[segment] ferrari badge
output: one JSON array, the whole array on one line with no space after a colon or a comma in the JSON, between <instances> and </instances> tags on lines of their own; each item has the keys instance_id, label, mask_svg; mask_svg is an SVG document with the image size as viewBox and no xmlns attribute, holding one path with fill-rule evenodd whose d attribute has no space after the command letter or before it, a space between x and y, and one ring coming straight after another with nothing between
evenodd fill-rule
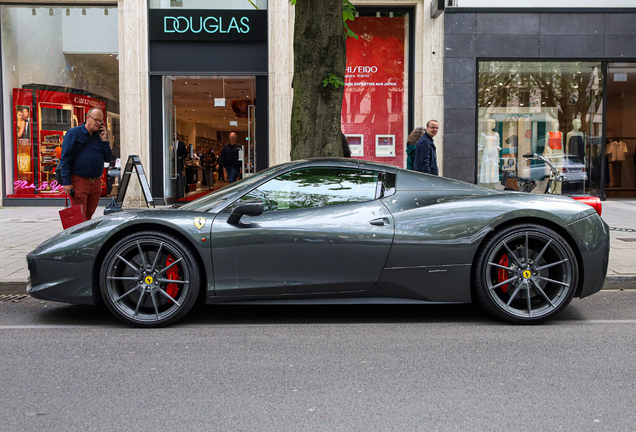
<instances>
[{"instance_id":1,"label":"ferrari badge","mask_svg":"<svg viewBox=\"0 0 636 432\"><path fill-rule=\"evenodd\" d=\"M201 230L204 226L206 222L206 218L194 218L193 220L195 227L199 230Z\"/></svg>"}]
</instances>

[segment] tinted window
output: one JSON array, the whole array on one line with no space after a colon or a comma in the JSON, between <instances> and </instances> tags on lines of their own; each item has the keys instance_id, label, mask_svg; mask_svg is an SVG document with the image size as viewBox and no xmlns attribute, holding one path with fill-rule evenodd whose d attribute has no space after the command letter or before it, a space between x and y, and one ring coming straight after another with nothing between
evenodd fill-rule
<instances>
[{"instance_id":1,"label":"tinted window","mask_svg":"<svg viewBox=\"0 0 636 432\"><path fill-rule=\"evenodd\" d=\"M259 199L265 204L265 211L270 211L319 207L367 201L375 199L378 176L378 172L351 169L335 168L306 168L287 173L269 181L246 195L241 199Z\"/></svg>"}]
</instances>

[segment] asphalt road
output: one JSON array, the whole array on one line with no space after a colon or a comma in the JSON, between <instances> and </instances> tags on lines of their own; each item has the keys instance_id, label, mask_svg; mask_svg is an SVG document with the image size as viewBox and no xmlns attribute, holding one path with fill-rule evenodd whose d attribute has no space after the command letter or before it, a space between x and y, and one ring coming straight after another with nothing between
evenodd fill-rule
<instances>
[{"instance_id":1,"label":"asphalt road","mask_svg":"<svg viewBox=\"0 0 636 432\"><path fill-rule=\"evenodd\" d=\"M559 318L541 326L516 326L498 322L474 306L257 307L219 306L199 308L194 315L169 328L151 330L129 329L98 309L29 299L14 303L0 303L0 363L3 370L0 395L0 431L117 431L121 430L222 431L600 431L633 431L636 415L636 291L603 291L589 298L574 301Z\"/></svg>"}]
</instances>

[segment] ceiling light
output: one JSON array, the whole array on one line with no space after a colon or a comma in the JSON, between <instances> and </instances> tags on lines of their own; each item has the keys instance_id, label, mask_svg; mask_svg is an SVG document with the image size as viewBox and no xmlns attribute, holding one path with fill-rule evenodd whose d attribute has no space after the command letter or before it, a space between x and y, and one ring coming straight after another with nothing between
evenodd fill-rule
<instances>
[{"instance_id":1,"label":"ceiling light","mask_svg":"<svg viewBox=\"0 0 636 432\"><path fill-rule=\"evenodd\" d=\"M34 7L32 10L32 15L35 16L36 16L36 10Z\"/></svg>"},{"instance_id":2,"label":"ceiling light","mask_svg":"<svg viewBox=\"0 0 636 432\"><path fill-rule=\"evenodd\" d=\"M82 15L86 15L86 10L84 7L82 10Z\"/></svg>"},{"instance_id":3,"label":"ceiling light","mask_svg":"<svg viewBox=\"0 0 636 432\"><path fill-rule=\"evenodd\" d=\"M68 7L66 10L66 16L70 16L70 10Z\"/></svg>"},{"instance_id":4,"label":"ceiling light","mask_svg":"<svg viewBox=\"0 0 636 432\"><path fill-rule=\"evenodd\" d=\"M49 10L49 15L52 16L54 15L53 10L51 7Z\"/></svg>"}]
</instances>

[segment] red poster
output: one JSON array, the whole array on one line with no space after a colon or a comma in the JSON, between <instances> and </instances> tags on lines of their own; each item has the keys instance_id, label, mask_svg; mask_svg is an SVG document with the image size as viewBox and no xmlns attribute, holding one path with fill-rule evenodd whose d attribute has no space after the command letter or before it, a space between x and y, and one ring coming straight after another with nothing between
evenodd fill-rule
<instances>
[{"instance_id":1,"label":"red poster","mask_svg":"<svg viewBox=\"0 0 636 432\"><path fill-rule=\"evenodd\" d=\"M13 119L14 126L13 130L14 158L14 183L25 184L32 184L34 177L34 163L33 134L32 115L33 105L32 90L13 89ZM17 188L15 194L31 194L32 190Z\"/></svg>"},{"instance_id":2,"label":"red poster","mask_svg":"<svg viewBox=\"0 0 636 432\"><path fill-rule=\"evenodd\" d=\"M353 156L363 154L358 158L386 163L400 167L404 167L405 133L405 50L405 17L358 17L348 26L358 35L358 39L347 38L347 67L345 77L345 91L342 112L342 130L349 138Z\"/></svg>"}]
</instances>

